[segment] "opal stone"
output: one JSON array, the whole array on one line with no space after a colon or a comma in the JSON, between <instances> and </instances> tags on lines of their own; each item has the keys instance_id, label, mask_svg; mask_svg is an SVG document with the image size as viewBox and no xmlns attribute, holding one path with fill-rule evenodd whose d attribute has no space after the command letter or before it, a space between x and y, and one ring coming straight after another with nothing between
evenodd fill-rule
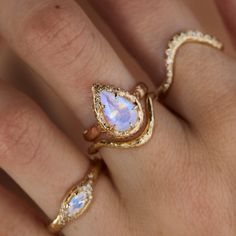
<instances>
[{"instance_id":1,"label":"opal stone","mask_svg":"<svg viewBox=\"0 0 236 236\"><path fill-rule=\"evenodd\" d=\"M79 212L80 212L80 210L84 207L86 202L87 202L88 197L86 192L80 192L79 194L73 197L69 203L68 212L69 216L73 216Z\"/></svg>"},{"instance_id":2,"label":"opal stone","mask_svg":"<svg viewBox=\"0 0 236 236\"><path fill-rule=\"evenodd\" d=\"M136 109L135 108L135 104L126 98L118 95L116 96L114 93L107 91L104 90L100 92L100 99L103 106L104 106L103 111L105 117L110 126L114 126L116 130L120 132L124 132L126 131L133 125L137 122L138 118L138 113Z\"/></svg>"}]
</instances>

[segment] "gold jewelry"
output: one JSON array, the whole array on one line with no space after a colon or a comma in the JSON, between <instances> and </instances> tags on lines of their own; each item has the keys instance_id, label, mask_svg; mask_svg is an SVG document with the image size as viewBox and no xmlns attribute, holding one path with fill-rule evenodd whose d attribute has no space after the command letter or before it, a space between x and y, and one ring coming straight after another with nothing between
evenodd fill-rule
<instances>
[{"instance_id":1,"label":"gold jewelry","mask_svg":"<svg viewBox=\"0 0 236 236\"><path fill-rule=\"evenodd\" d=\"M152 95L148 93L148 89L144 84L140 84L135 87L132 93L126 91L109 85L94 84L92 88L94 109L98 124L93 126L84 132L86 140L95 142L89 148L89 154L95 153L102 147L127 148L141 146L151 138L154 126L154 116L152 99ZM146 124L144 128L144 119ZM143 114L145 110L147 114ZM100 135L103 138L99 139ZM144 100L142 104L142 99Z\"/></svg>"},{"instance_id":2,"label":"gold jewelry","mask_svg":"<svg viewBox=\"0 0 236 236\"><path fill-rule=\"evenodd\" d=\"M96 180L97 179L101 169L101 165L98 161L96 164L94 164L89 172L78 185L75 186L71 189L69 191L62 202L61 207L57 216L48 227L50 232L55 233L61 231L66 224L79 218L89 207L92 201L93 197L93 187Z\"/></svg>"},{"instance_id":3,"label":"gold jewelry","mask_svg":"<svg viewBox=\"0 0 236 236\"><path fill-rule=\"evenodd\" d=\"M98 123L84 132L85 139L93 142L89 149L90 154L96 153L101 147L124 148L138 147L148 142L152 136L154 125L153 98L159 99L161 95L166 94L173 82L175 60L177 52L182 45L189 42L196 43L206 44L218 49L222 49L223 45L218 40L211 36L197 31L187 31L174 36L169 43L166 52L166 71L167 69L166 79L157 90L155 94L148 93L147 87L143 84L137 85L132 93L123 90L109 85L94 84L92 88L94 110ZM144 100L144 105L140 104L142 99ZM144 121L146 121L146 125L144 127ZM143 108L145 103L145 109Z\"/></svg>"},{"instance_id":4,"label":"gold jewelry","mask_svg":"<svg viewBox=\"0 0 236 236\"><path fill-rule=\"evenodd\" d=\"M169 42L168 45L166 52L166 79L157 90L156 95L157 99L158 98L162 95L166 94L167 92L170 88L173 82L174 72L174 67L177 53L181 46L182 46L187 43L196 43L205 44L217 49L222 50L224 45L220 42L214 37L207 34L203 34L202 32L189 30L190 31L183 32L174 36Z\"/></svg>"}]
</instances>

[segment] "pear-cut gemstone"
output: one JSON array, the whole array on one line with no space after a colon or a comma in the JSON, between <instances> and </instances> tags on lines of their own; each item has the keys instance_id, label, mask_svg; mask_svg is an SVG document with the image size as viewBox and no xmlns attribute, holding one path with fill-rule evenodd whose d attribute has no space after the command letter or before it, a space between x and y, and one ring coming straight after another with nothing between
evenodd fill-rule
<instances>
[{"instance_id":1,"label":"pear-cut gemstone","mask_svg":"<svg viewBox=\"0 0 236 236\"><path fill-rule=\"evenodd\" d=\"M84 191L82 192L81 192L77 195L72 198L68 205L69 205L68 210L68 214L69 216L73 216L77 214L77 213L81 211L81 210L85 205L88 199L88 193Z\"/></svg>"},{"instance_id":2,"label":"pear-cut gemstone","mask_svg":"<svg viewBox=\"0 0 236 236\"><path fill-rule=\"evenodd\" d=\"M137 122L138 118L138 113L136 109L135 108L135 104L126 98L118 95L116 96L114 93L107 91L104 90L100 92L100 96L101 102L104 108L103 107L103 112L106 119L110 126L114 126L117 131L122 132L126 131L133 125Z\"/></svg>"}]
</instances>

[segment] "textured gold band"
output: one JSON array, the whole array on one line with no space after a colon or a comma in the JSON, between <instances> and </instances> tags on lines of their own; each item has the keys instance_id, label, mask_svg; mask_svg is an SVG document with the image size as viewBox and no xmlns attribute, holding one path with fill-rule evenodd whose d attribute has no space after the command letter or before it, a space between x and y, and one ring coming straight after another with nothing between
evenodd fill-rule
<instances>
[{"instance_id":1,"label":"textured gold band","mask_svg":"<svg viewBox=\"0 0 236 236\"><path fill-rule=\"evenodd\" d=\"M187 43L196 43L205 44L217 49L222 49L223 47L222 43L215 38L207 34L204 34L198 31L192 31L190 30L176 35L169 41L166 53L166 78L155 93L150 94L145 84L137 85L131 93L130 93L119 88L116 88L110 85L103 85L97 84L93 85L92 90L93 94L94 110L98 123L84 132L85 137L87 141L92 141L93 143L88 149L89 154L93 154L99 151L99 149L103 147L120 148L131 148L143 145L151 139L154 128L154 117L153 104L152 100L155 99L159 100L160 97L168 92L173 82L174 74L174 69L177 53L181 46ZM133 125L131 118L130 126L124 133L117 129L117 125L113 120L116 115L119 126L122 120L127 123L127 117L120 117L126 112L129 116L135 109L137 113L137 121ZM110 98L106 98L105 105L101 97L101 93L107 93ZM145 110L141 105L141 100L144 98ZM128 111L131 102L134 104L133 108ZM123 104L120 102L123 98ZM113 108L107 108L109 106Z\"/></svg>"},{"instance_id":2,"label":"textured gold band","mask_svg":"<svg viewBox=\"0 0 236 236\"><path fill-rule=\"evenodd\" d=\"M100 162L96 162L91 168L87 175L86 175L80 183L69 190L64 199L62 202L61 207L57 216L48 227L49 231L53 233L56 233L62 230L68 223L77 219L88 209L92 201L93 197L93 191L94 184L99 175L101 168L101 164Z\"/></svg>"}]
</instances>

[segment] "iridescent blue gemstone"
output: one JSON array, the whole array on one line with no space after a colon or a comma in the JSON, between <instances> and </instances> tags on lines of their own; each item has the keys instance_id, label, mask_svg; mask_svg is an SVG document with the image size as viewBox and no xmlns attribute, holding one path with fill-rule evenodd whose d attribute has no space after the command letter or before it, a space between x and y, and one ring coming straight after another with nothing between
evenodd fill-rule
<instances>
[{"instance_id":1,"label":"iridescent blue gemstone","mask_svg":"<svg viewBox=\"0 0 236 236\"><path fill-rule=\"evenodd\" d=\"M79 194L73 197L69 203L68 212L68 214L69 216L73 216L77 214L77 213L81 211L81 210L85 205L87 201L87 197L88 197L86 192L80 192Z\"/></svg>"},{"instance_id":2,"label":"iridescent blue gemstone","mask_svg":"<svg viewBox=\"0 0 236 236\"><path fill-rule=\"evenodd\" d=\"M135 104L126 98L118 95L116 96L114 93L107 91L104 90L100 92L100 96L101 102L104 107L103 112L106 119L110 126L115 126L116 131L122 132L126 131L133 125L137 122L138 118L138 114L136 109L135 108Z\"/></svg>"}]
</instances>

